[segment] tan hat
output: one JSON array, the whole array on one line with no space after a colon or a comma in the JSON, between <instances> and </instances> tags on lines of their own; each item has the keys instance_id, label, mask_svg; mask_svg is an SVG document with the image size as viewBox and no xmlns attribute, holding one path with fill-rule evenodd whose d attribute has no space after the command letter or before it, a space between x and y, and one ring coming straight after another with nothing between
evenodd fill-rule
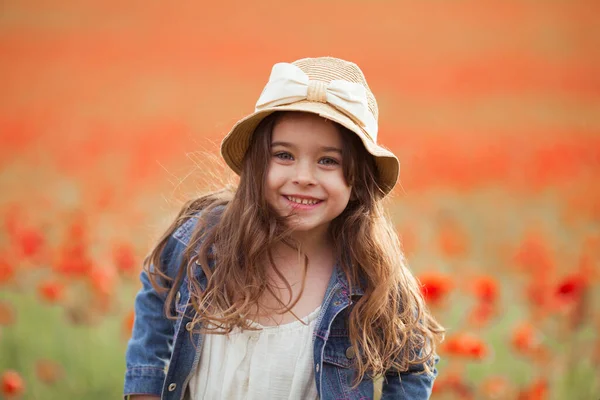
<instances>
[{"instance_id":1,"label":"tan hat","mask_svg":"<svg viewBox=\"0 0 600 400\"><path fill-rule=\"evenodd\" d=\"M255 129L264 118L276 111L299 111L317 114L346 127L360 138L367 151L375 157L378 173L378 182L385 194L389 193L397 182L399 173L399 161L392 152L377 144L378 123L378 107L375 99L360 68L354 63L330 57L300 59L291 63L279 63L274 65L269 80L256 105L255 112L237 122L221 143L221 153L225 161L234 172L239 175L241 171L243 159Z\"/></svg>"}]
</instances>

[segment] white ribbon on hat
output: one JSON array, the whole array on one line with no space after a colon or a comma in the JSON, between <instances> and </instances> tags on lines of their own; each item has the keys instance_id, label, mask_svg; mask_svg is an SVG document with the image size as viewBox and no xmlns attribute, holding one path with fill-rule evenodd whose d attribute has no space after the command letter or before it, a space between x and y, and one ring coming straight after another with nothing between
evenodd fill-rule
<instances>
[{"instance_id":1,"label":"white ribbon on hat","mask_svg":"<svg viewBox=\"0 0 600 400\"><path fill-rule=\"evenodd\" d=\"M308 99L309 88L311 81L307 75L297 66L287 63L277 63L273 67L269 80L256 104L256 111L266 108L289 104ZM325 101L338 109L352 119L360 123L364 129L375 143L377 139L378 124L368 107L366 89L360 84L343 80L333 80L328 84L320 82L325 88Z\"/></svg>"}]
</instances>

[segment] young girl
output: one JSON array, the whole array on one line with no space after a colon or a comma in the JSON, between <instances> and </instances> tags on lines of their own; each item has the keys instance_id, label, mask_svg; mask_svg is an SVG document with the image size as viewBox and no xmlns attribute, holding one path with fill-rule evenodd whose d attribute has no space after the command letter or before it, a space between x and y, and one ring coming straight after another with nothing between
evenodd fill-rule
<instances>
[{"instance_id":1,"label":"young girl","mask_svg":"<svg viewBox=\"0 0 600 400\"><path fill-rule=\"evenodd\" d=\"M395 155L377 143L378 106L358 65L340 59L325 57L276 64L256 106L256 111L238 122L222 142L221 153L227 164L241 177L237 189L223 189L187 203L147 259L141 277L143 287L135 300L135 324L127 352L127 367L124 394L132 399L371 399L374 395L374 380L382 383L382 399L428 399L436 374L435 344L445 332L428 312L415 279L408 269L393 225L386 215L382 202L398 180L399 162Z\"/></svg>"}]
</instances>

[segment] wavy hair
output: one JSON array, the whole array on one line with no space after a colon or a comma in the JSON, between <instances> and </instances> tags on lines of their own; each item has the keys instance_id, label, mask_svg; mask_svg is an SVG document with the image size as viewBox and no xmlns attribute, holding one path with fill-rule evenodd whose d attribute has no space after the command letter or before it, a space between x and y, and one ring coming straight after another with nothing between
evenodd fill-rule
<instances>
[{"instance_id":1,"label":"wavy hair","mask_svg":"<svg viewBox=\"0 0 600 400\"><path fill-rule=\"evenodd\" d=\"M263 120L256 129L245 157L238 187L229 186L187 202L144 262L154 288L166 294L165 311L169 318L176 318L173 312L174 297L185 273L190 278L190 300L196 312L193 322L204 333L228 333L235 328L254 329L249 323L258 315L258 300L266 293L275 294L273 282L269 282L266 266L260 260L269 260L274 271L285 284L290 296L289 301L279 300L281 307L276 312L290 312L304 290L304 280L299 295L293 300L290 285L276 267L270 249L281 242L298 251L304 262L305 273L310 261L290 235L292 228L286 228L287 217L280 216L266 201L264 190L271 151L270 146L273 127L281 113L274 113ZM383 375L388 371L403 372L416 365L419 371L432 373L436 343L443 340L444 329L432 316L425 303L416 280L408 268L395 228L385 210L382 192L376 181L376 166L373 156L367 152L357 135L337 124L343 137L342 158L344 179L352 188L352 196L345 210L329 224L329 234L334 244L334 251L350 285L360 285L365 295L353 300L348 322L350 343L357 349L355 361L357 385L367 374L373 377ZM170 237L178 227L191 218L199 219L192 237L185 251L177 275L173 278L168 277L161 256ZM199 266L207 277L207 285L203 290L195 277Z\"/></svg>"}]
</instances>

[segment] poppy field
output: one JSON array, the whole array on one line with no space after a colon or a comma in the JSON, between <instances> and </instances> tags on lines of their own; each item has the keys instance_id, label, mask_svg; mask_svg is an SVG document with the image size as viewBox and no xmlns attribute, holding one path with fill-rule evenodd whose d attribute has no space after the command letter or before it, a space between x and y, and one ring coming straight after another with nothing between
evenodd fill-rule
<instances>
[{"instance_id":1,"label":"poppy field","mask_svg":"<svg viewBox=\"0 0 600 400\"><path fill-rule=\"evenodd\" d=\"M387 203L409 263L435 316L448 331L438 348L441 359L432 399L596 400L600 398L600 50L600 8L596 1L510 2L310 1L288 7L261 0L246 4L230 2L177 4L105 2L76 2L4 1L0 6L0 380L0 399L112 399L121 397L125 365L124 354L134 318L133 302L143 259L186 199L237 179L218 158L219 142L238 119L251 112L274 63L312 56L330 55L354 61L362 68L379 104L379 142L393 151L401 161L400 181Z\"/></svg>"}]
</instances>

